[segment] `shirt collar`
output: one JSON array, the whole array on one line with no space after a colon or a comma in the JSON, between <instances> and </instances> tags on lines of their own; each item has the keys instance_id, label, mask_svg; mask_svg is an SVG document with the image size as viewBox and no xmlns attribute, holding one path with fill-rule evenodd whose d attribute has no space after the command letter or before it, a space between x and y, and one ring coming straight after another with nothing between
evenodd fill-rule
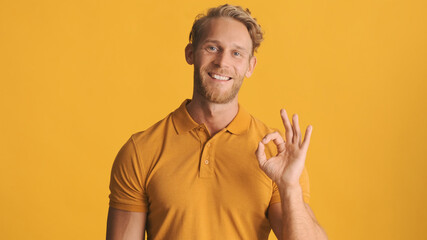
<instances>
[{"instance_id":1,"label":"shirt collar","mask_svg":"<svg viewBox=\"0 0 427 240\"><path fill-rule=\"evenodd\" d=\"M239 103L239 109L237 114L233 120L231 122L226 128L228 131L232 133L237 135L242 134L248 130L251 122L251 116Z\"/></svg>"},{"instance_id":2,"label":"shirt collar","mask_svg":"<svg viewBox=\"0 0 427 240\"><path fill-rule=\"evenodd\" d=\"M172 120L176 130L178 134L181 134L189 131L201 125L194 121L188 112L186 106L191 100L189 99L185 99L178 109L175 110L172 115ZM249 113L241 107L239 103L239 109L237 114L231 122L225 129L234 134L241 134L247 131L249 127L251 121L251 117Z\"/></svg>"},{"instance_id":3,"label":"shirt collar","mask_svg":"<svg viewBox=\"0 0 427 240\"><path fill-rule=\"evenodd\" d=\"M181 134L190 131L200 125L192 119L188 112L186 108L186 105L191 101L190 99L186 99L180 106L180 107L173 112L172 119L173 123L178 134Z\"/></svg>"}]
</instances>

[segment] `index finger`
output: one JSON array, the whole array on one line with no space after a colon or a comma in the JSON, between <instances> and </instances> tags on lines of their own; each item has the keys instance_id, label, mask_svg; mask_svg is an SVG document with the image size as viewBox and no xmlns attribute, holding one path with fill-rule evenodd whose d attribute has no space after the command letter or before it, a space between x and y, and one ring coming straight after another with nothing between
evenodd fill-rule
<instances>
[{"instance_id":1,"label":"index finger","mask_svg":"<svg viewBox=\"0 0 427 240\"><path fill-rule=\"evenodd\" d=\"M263 138L261 142L264 144L266 144L272 140L275 144L277 147L278 153L283 152L285 149L285 143L281 135L276 131L268 134Z\"/></svg>"}]
</instances>

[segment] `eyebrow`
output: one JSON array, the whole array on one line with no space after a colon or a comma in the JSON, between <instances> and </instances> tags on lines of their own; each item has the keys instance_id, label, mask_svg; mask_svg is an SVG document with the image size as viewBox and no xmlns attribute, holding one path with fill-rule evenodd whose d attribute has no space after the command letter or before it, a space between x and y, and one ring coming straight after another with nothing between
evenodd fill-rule
<instances>
[{"instance_id":1,"label":"eyebrow","mask_svg":"<svg viewBox=\"0 0 427 240\"><path fill-rule=\"evenodd\" d=\"M220 45L221 42L217 40L209 39L208 39L204 41L203 44L210 43L214 43ZM234 48L242 51L248 52L249 51L245 48L241 46L236 44L232 44Z\"/></svg>"}]
</instances>

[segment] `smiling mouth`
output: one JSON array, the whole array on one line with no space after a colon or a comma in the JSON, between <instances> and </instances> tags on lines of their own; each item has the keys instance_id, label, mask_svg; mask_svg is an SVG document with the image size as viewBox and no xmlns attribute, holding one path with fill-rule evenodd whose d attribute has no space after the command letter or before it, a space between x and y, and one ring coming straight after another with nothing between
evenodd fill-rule
<instances>
[{"instance_id":1,"label":"smiling mouth","mask_svg":"<svg viewBox=\"0 0 427 240\"><path fill-rule=\"evenodd\" d=\"M208 73L208 75L212 78L223 81L227 81L231 79L231 77L229 77L213 73Z\"/></svg>"}]
</instances>

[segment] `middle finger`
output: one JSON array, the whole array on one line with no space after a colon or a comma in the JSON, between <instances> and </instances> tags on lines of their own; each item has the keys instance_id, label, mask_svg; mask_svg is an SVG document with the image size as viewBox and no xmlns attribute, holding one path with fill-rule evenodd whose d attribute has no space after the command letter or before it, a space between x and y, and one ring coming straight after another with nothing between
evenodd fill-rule
<instances>
[{"instance_id":1,"label":"middle finger","mask_svg":"<svg viewBox=\"0 0 427 240\"><path fill-rule=\"evenodd\" d=\"M291 143L292 143L293 134L293 130L288 117L285 109L281 109L281 113L282 121L284 125L285 129L285 132L286 142Z\"/></svg>"}]
</instances>

